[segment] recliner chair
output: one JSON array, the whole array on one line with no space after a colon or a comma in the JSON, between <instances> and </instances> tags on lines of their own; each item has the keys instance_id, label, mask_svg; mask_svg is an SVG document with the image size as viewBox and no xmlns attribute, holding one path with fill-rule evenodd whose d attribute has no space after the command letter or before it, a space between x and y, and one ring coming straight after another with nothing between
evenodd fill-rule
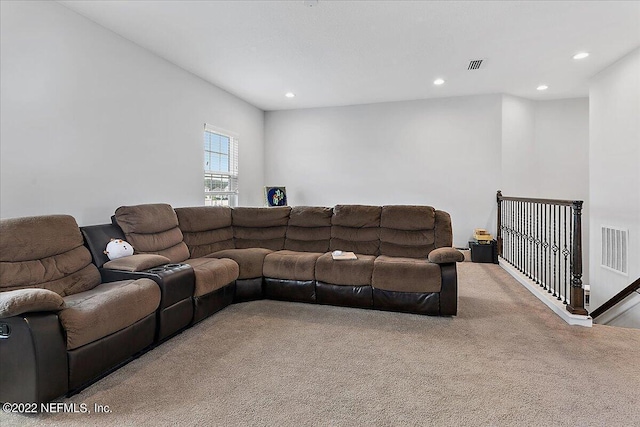
<instances>
[{"instance_id":1,"label":"recliner chair","mask_svg":"<svg viewBox=\"0 0 640 427\"><path fill-rule=\"evenodd\" d=\"M82 235L74 218L66 214L0 220L0 386L0 402L46 402L65 394L73 394L130 359L153 344L156 324L155 313L160 301L160 290L152 280L146 279L104 282L96 266L91 263L91 255L83 243Z\"/></svg>"},{"instance_id":2,"label":"recliner chair","mask_svg":"<svg viewBox=\"0 0 640 427\"><path fill-rule=\"evenodd\" d=\"M183 235L178 225L178 219L175 212L169 204L145 204L133 206L123 206L118 208L115 213L115 221L124 233L127 240L138 254L154 254L166 257L171 263L178 264L183 263L192 266L195 277L195 284L193 296L194 306L193 324L200 321L232 303L235 293L236 280L239 275L239 266L235 261L225 258L220 259L210 258L191 258L188 247L183 241Z\"/></svg>"}]
</instances>

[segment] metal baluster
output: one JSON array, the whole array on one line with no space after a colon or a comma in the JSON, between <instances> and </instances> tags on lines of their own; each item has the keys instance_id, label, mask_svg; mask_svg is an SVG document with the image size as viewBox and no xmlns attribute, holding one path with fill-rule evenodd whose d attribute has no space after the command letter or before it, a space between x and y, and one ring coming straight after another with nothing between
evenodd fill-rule
<instances>
[{"instance_id":1,"label":"metal baluster","mask_svg":"<svg viewBox=\"0 0 640 427\"><path fill-rule=\"evenodd\" d=\"M547 266L546 262L547 252L546 231L548 227L547 207L546 203L542 206L544 222L541 232L542 246L542 250L541 263L543 272L542 273L542 277L543 287L546 287L547 281Z\"/></svg>"},{"instance_id":2,"label":"metal baluster","mask_svg":"<svg viewBox=\"0 0 640 427\"><path fill-rule=\"evenodd\" d=\"M514 253L515 267L519 269L518 266L520 258L519 243L519 233L520 211L520 205L518 201L514 201L516 211L515 212L515 238Z\"/></svg>"},{"instance_id":3,"label":"metal baluster","mask_svg":"<svg viewBox=\"0 0 640 427\"><path fill-rule=\"evenodd\" d=\"M571 277L573 274L573 266L572 262L574 256L573 237L573 232L574 228L573 223L573 209L571 206L569 222L570 226L569 237L569 249L570 253L569 257L569 271ZM567 305L571 295L567 292L565 295L565 299L564 303ZM569 278L569 282L571 282L571 278Z\"/></svg>"},{"instance_id":4,"label":"metal baluster","mask_svg":"<svg viewBox=\"0 0 640 427\"><path fill-rule=\"evenodd\" d=\"M513 240L513 205L512 201L509 201L509 221L508 219L509 225L509 244L508 242L509 250L509 263L513 265L513 246L512 248Z\"/></svg>"},{"instance_id":5,"label":"metal baluster","mask_svg":"<svg viewBox=\"0 0 640 427\"><path fill-rule=\"evenodd\" d=\"M557 261L557 257L558 247L556 238L557 232L557 206L553 206L553 248L552 246L553 253L553 290L552 295L556 297L557 277L557 272L558 268Z\"/></svg>"},{"instance_id":6,"label":"metal baluster","mask_svg":"<svg viewBox=\"0 0 640 427\"><path fill-rule=\"evenodd\" d=\"M537 210L536 236L536 254L537 258L536 267L536 283L540 285L541 263L541 258L540 233L542 221L541 210L541 203L538 203L536 208Z\"/></svg>"},{"instance_id":7,"label":"metal baluster","mask_svg":"<svg viewBox=\"0 0 640 427\"><path fill-rule=\"evenodd\" d=\"M522 262L523 266L523 273L528 277L527 266L527 258L528 254L527 241L527 230L528 216L527 212L528 208L528 202L523 202L523 258Z\"/></svg>"},{"instance_id":8,"label":"metal baluster","mask_svg":"<svg viewBox=\"0 0 640 427\"><path fill-rule=\"evenodd\" d=\"M510 263L510 220L511 216L510 211L510 201L507 201L505 206L506 210L505 209L506 217L506 225L505 236L506 240L503 243L503 257Z\"/></svg>"},{"instance_id":9,"label":"metal baluster","mask_svg":"<svg viewBox=\"0 0 640 427\"><path fill-rule=\"evenodd\" d=\"M503 207L505 214L505 232L503 244L503 258L509 262L509 249L510 241L509 237L510 233L510 222L509 201L505 201Z\"/></svg>"},{"instance_id":10,"label":"metal baluster","mask_svg":"<svg viewBox=\"0 0 640 427\"><path fill-rule=\"evenodd\" d=\"M569 252L567 246L567 238L568 240L567 234L568 230L567 229L567 211L568 207L565 206L563 209L564 213L564 247L563 251L564 259L564 286L563 293L564 301L566 304L566 299L568 280L567 270L568 258ZM562 300L559 294L558 299Z\"/></svg>"},{"instance_id":11,"label":"metal baluster","mask_svg":"<svg viewBox=\"0 0 640 427\"><path fill-rule=\"evenodd\" d=\"M529 279L533 277L531 274L531 269L532 271L531 265L533 258L531 252L531 220L532 216L531 209L532 205L530 201L527 205L527 252L529 255L527 258L527 271Z\"/></svg>"},{"instance_id":12,"label":"metal baluster","mask_svg":"<svg viewBox=\"0 0 640 427\"><path fill-rule=\"evenodd\" d=\"M520 247L519 249L520 259L519 263L521 272L524 273L524 233L523 235L524 229L524 223L525 219L524 210L524 202L520 202L520 235L519 233L520 239Z\"/></svg>"},{"instance_id":13,"label":"metal baluster","mask_svg":"<svg viewBox=\"0 0 640 427\"><path fill-rule=\"evenodd\" d=\"M529 231L528 235L529 255L529 278L532 279L534 278L534 271L533 264L534 260L533 243L533 235L534 213L534 204L533 202L529 204Z\"/></svg>"},{"instance_id":14,"label":"metal baluster","mask_svg":"<svg viewBox=\"0 0 640 427\"><path fill-rule=\"evenodd\" d=\"M514 207L514 202L510 200L510 237L509 241L510 251L510 260L509 260L511 265L514 265L514 253L515 255L514 246L514 214L515 216Z\"/></svg>"},{"instance_id":15,"label":"metal baluster","mask_svg":"<svg viewBox=\"0 0 640 427\"><path fill-rule=\"evenodd\" d=\"M525 222L525 202L520 202L521 207L521 211L520 216L521 214L520 233L520 261L521 271L524 275L526 273L524 268L525 254L524 236Z\"/></svg>"},{"instance_id":16,"label":"metal baluster","mask_svg":"<svg viewBox=\"0 0 640 427\"><path fill-rule=\"evenodd\" d=\"M508 216L507 220L508 224L508 232L507 230L508 237L508 241L506 244L507 247L508 261L511 265L512 263L512 222L513 216L512 209L512 205L511 201L508 201L507 208Z\"/></svg>"},{"instance_id":17,"label":"metal baluster","mask_svg":"<svg viewBox=\"0 0 640 427\"><path fill-rule=\"evenodd\" d=\"M550 293L551 285L551 280L552 276L551 275L552 271L551 260L551 243L552 239L551 238L552 226L551 221L552 223L552 208L550 204L548 209L549 213L548 234L548 241L549 249L547 254L548 274L548 280L546 288Z\"/></svg>"}]
</instances>

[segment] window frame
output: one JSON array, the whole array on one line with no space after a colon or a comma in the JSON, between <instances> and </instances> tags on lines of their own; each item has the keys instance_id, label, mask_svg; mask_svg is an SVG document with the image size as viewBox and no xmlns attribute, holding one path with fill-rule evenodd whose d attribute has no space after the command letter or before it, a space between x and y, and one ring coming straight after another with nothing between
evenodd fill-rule
<instances>
[{"instance_id":1,"label":"window frame","mask_svg":"<svg viewBox=\"0 0 640 427\"><path fill-rule=\"evenodd\" d=\"M204 198L204 202L205 206L238 206L239 184L238 175L238 149L239 135L234 132L207 124L205 122L203 133L203 160ZM224 154L224 150L219 151L207 150L207 133L214 134L228 139L228 153ZM228 156L228 171L206 169L205 163L210 154L216 154L221 157ZM218 179L222 181L228 180L227 190L214 190L206 185L207 179Z\"/></svg>"}]
</instances>

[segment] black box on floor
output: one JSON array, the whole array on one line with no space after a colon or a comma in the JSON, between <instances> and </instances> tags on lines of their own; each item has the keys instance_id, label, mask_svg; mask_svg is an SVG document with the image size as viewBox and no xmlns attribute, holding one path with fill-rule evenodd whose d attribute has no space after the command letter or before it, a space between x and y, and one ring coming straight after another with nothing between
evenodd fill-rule
<instances>
[{"instance_id":1,"label":"black box on floor","mask_svg":"<svg viewBox=\"0 0 640 427\"><path fill-rule=\"evenodd\" d=\"M469 242L469 246L471 251L471 258L472 262L481 263L491 263L498 264L497 243L495 239L487 243L480 243L474 240Z\"/></svg>"}]
</instances>

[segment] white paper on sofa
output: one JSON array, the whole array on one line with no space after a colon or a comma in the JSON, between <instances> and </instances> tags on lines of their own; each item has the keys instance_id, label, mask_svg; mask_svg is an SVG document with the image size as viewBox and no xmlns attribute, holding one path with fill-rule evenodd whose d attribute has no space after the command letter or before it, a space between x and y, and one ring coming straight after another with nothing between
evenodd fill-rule
<instances>
[{"instance_id":1,"label":"white paper on sofa","mask_svg":"<svg viewBox=\"0 0 640 427\"><path fill-rule=\"evenodd\" d=\"M332 258L335 260L355 260L358 258L357 257L354 252L346 252L337 250L332 252Z\"/></svg>"}]
</instances>

